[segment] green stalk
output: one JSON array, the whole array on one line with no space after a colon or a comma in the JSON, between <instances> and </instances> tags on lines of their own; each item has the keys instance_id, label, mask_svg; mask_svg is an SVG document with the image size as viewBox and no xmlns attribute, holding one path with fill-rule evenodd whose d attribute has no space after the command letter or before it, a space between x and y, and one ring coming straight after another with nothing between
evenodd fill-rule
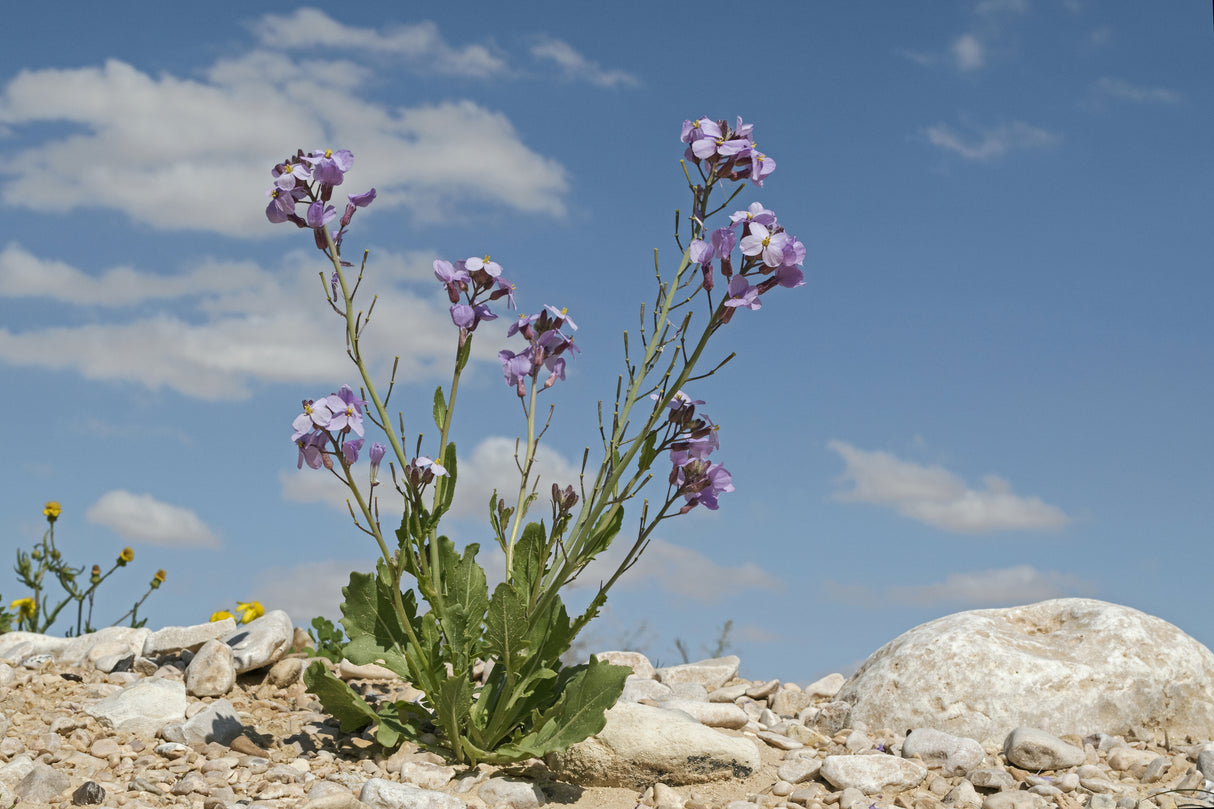
<instances>
[{"instance_id":1,"label":"green stalk","mask_svg":"<svg viewBox=\"0 0 1214 809\"><path fill-rule=\"evenodd\" d=\"M529 404L525 407L527 418L527 443L516 508L505 550L506 556L506 581L513 582L513 552L523 520L530 472L536 450L535 427L535 408L538 389L536 376L532 375L530 383Z\"/></svg>"}]
</instances>

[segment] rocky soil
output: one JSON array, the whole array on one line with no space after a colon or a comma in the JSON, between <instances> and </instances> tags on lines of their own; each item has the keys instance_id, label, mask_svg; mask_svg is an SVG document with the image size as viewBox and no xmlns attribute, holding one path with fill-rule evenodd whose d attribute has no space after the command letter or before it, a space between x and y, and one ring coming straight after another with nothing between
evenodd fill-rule
<instances>
[{"instance_id":1,"label":"rocky soil","mask_svg":"<svg viewBox=\"0 0 1214 809\"><path fill-rule=\"evenodd\" d=\"M810 686L737 679L737 657L653 671L639 654L610 653L636 671L602 734L566 755L511 768L458 768L409 744L389 755L364 735L343 734L299 679L308 652L288 655L216 683L194 676L220 643L213 639L196 650L120 657L98 653L65 663L65 654L2 653L0 667L0 806L192 807L196 809L348 809L365 805L384 809L554 806L629 809L639 806L687 809L773 807L820 809L1170 809L1202 802L1200 794L1173 791L1205 788L1214 774L1214 744L1152 732L1148 737L1056 736L1036 728L1018 728L1003 738L977 740L924 728L906 731L847 726L846 704L834 700L844 681L836 674ZM134 718L105 707L131 695L135 686L186 695L174 722L151 710ZM367 696L409 697L409 686L348 665L336 671ZM675 749L685 740L712 745L712 752L688 755ZM219 653L218 658L239 669L242 650Z\"/></svg>"}]
</instances>

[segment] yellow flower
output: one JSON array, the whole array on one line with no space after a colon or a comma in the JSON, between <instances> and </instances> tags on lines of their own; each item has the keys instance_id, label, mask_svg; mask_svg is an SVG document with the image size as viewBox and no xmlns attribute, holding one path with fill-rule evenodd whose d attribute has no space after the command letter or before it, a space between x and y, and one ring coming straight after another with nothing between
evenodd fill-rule
<instances>
[{"instance_id":1,"label":"yellow flower","mask_svg":"<svg viewBox=\"0 0 1214 809\"><path fill-rule=\"evenodd\" d=\"M164 581L167 573L162 569L158 569L150 583L151 589L157 589Z\"/></svg>"},{"instance_id":2,"label":"yellow flower","mask_svg":"<svg viewBox=\"0 0 1214 809\"><path fill-rule=\"evenodd\" d=\"M37 610L37 605L33 598L29 597L15 599L10 604L10 608L17 610L18 619L32 619Z\"/></svg>"},{"instance_id":3,"label":"yellow flower","mask_svg":"<svg viewBox=\"0 0 1214 809\"><path fill-rule=\"evenodd\" d=\"M234 616L229 611L223 610L214 612L208 621L212 622L216 622L231 618L234 619Z\"/></svg>"},{"instance_id":4,"label":"yellow flower","mask_svg":"<svg viewBox=\"0 0 1214 809\"><path fill-rule=\"evenodd\" d=\"M43 514L52 522L58 518L61 512L61 505L56 501L49 501L45 504Z\"/></svg>"},{"instance_id":5,"label":"yellow flower","mask_svg":"<svg viewBox=\"0 0 1214 809\"><path fill-rule=\"evenodd\" d=\"M257 600L250 602L237 602L238 610L241 614L240 623L246 624L265 614L265 609Z\"/></svg>"},{"instance_id":6,"label":"yellow flower","mask_svg":"<svg viewBox=\"0 0 1214 809\"><path fill-rule=\"evenodd\" d=\"M124 547L118 558L118 562L121 566L133 561L134 556L134 552L132 548L128 547Z\"/></svg>"}]
</instances>

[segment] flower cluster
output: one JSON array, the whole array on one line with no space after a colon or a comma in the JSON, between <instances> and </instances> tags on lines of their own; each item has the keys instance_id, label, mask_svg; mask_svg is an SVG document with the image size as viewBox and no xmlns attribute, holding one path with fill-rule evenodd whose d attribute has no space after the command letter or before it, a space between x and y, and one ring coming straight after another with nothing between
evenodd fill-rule
<instances>
[{"instance_id":1,"label":"flower cluster","mask_svg":"<svg viewBox=\"0 0 1214 809\"><path fill-rule=\"evenodd\" d=\"M520 333L528 342L527 348L517 354L507 349L499 350L498 357L502 364L506 384L516 388L519 398L525 397L525 380L529 378L536 379L541 368L547 368L549 375L543 385L543 390L552 387L558 379L565 380L565 359L562 355L568 350L572 354L581 353L572 338L563 332L562 328L566 326L576 332L577 326L568 316L566 310L547 305L541 312L531 315L523 315L508 329L507 337Z\"/></svg>"},{"instance_id":2,"label":"flower cluster","mask_svg":"<svg viewBox=\"0 0 1214 809\"><path fill-rule=\"evenodd\" d=\"M297 468L301 468L305 461L313 470L323 466L332 470L332 460L328 451L330 446L337 447L347 465L355 463L363 443L363 401L357 398L349 385L342 385L338 392L318 400L303 400L303 413L294 419L292 440L296 443L299 449ZM360 438L347 438L351 432L356 433Z\"/></svg>"},{"instance_id":3,"label":"flower cluster","mask_svg":"<svg viewBox=\"0 0 1214 809\"><path fill-rule=\"evenodd\" d=\"M718 428L707 415L696 413L696 406L705 403L701 400L693 400L680 390L669 403L668 421L678 430L673 442L669 444L672 467L668 480L676 496L683 496L686 502L679 513L685 514L697 505L702 505L711 510L718 510L718 494L735 491L730 473L720 464L708 460L708 456L719 447Z\"/></svg>"},{"instance_id":4,"label":"flower cluster","mask_svg":"<svg viewBox=\"0 0 1214 809\"><path fill-rule=\"evenodd\" d=\"M487 255L483 257L473 257L453 263L440 259L433 262L435 276L444 286L451 304L450 315L454 324L461 329L461 342L483 321L496 319L497 315L489 309L488 302L505 297L510 308L516 308L513 292L515 287L501 275L502 267Z\"/></svg>"},{"instance_id":5,"label":"flower cluster","mask_svg":"<svg viewBox=\"0 0 1214 809\"><path fill-rule=\"evenodd\" d=\"M713 284L714 262L718 262L723 276L728 280L728 294L721 320L727 323L736 308L757 309L761 307L760 295L777 286L791 288L804 285L803 263L806 253L804 244L784 231L773 212L756 202L744 210L735 212L730 218L730 224L713 230L706 239L695 239L689 247L689 257L701 267L704 288L712 290ZM735 269L733 253L739 247L742 256L740 265ZM753 286L747 276L768 276Z\"/></svg>"},{"instance_id":6,"label":"flower cluster","mask_svg":"<svg viewBox=\"0 0 1214 809\"><path fill-rule=\"evenodd\" d=\"M266 194L270 199L266 209L267 219L272 223L293 222L297 227L313 229L317 246L322 250L327 250L325 228L337 215L336 207L330 204L334 188L343 182L345 173L353 166L353 156L350 150L298 152L277 165L272 169L273 184ZM375 199L377 191L373 188L366 192L348 196L348 203L340 221L340 228L332 234L333 242L339 246L357 208L366 207ZM296 212L296 208L301 202L307 205L303 217Z\"/></svg>"},{"instance_id":7,"label":"flower cluster","mask_svg":"<svg viewBox=\"0 0 1214 809\"><path fill-rule=\"evenodd\" d=\"M741 117L737 118L736 126L732 128L723 120L716 121L703 117L697 120L684 120L682 127L682 142L689 144L684 158L721 179L740 180L749 179L762 188L764 179L774 171L776 165L774 160L758 150L755 142L751 137L753 125L743 123Z\"/></svg>"}]
</instances>

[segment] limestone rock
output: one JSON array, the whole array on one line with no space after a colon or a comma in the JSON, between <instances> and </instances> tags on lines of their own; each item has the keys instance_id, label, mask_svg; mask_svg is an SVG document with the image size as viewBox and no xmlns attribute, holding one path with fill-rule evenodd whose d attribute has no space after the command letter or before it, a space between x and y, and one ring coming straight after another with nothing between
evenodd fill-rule
<instances>
[{"instance_id":1,"label":"limestone rock","mask_svg":"<svg viewBox=\"0 0 1214 809\"><path fill-rule=\"evenodd\" d=\"M167 725L162 731L162 735L167 741L193 746L201 746L211 742L229 745L242 735L244 727L233 704L228 699L216 699L184 723Z\"/></svg>"},{"instance_id":2,"label":"limestone rock","mask_svg":"<svg viewBox=\"0 0 1214 809\"><path fill-rule=\"evenodd\" d=\"M1013 730L1006 738L1003 750L1005 756L1010 763L1022 769L1033 771L1065 769L1083 764L1087 758L1084 750L1068 743L1045 731L1037 728L1021 727Z\"/></svg>"},{"instance_id":3,"label":"limestone rock","mask_svg":"<svg viewBox=\"0 0 1214 809\"><path fill-rule=\"evenodd\" d=\"M659 708L682 711L706 726L739 729L745 727L749 718L743 709L732 703L719 703L682 699L670 699L657 702Z\"/></svg>"},{"instance_id":4,"label":"limestone rock","mask_svg":"<svg viewBox=\"0 0 1214 809\"><path fill-rule=\"evenodd\" d=\"M212 697L227 694L235 684L236 670L232 648L219 640L213 639L205 642L185 669L185 683L187 694L196 697Z\"/></svg>"},{"instance_id":5,"label":"limestone rock","mask_svg":"<svg viewBox=\"0 0 1214 809\"><path fill-rule=\"evenodd\" d=\"M149 634L145 640L141 654L145 657L151 657L174 654L181 651L197 652L207 641L221 639L231 634L236 628L235 620L229 617L222 620L184 627L167 627Z\"/></svg>"},{"instance_id":6,"label":"limestone rock","mask_svg":"<svg viewBox=\"0 0 1214 809\"><path fill-rule=\"evenodd\" d=\"M631 651L609 651L595 654L595 657L601 662L606 662L616 665L628 666L632 669L633 675L652 680L655 676L655 669L648 657L639 652Z\"/></svg>"},{"instance_id":7,"label":"limestone rock","mask_svg":"<svg viewBox=\"0 0 1214 809\"><path fill-rule=\"evenodd\" d=\"M68 776L43 763L35 763L30 770L15 787L13 791L16 796L26 802L33 803L49 803L70 787L70 780Z\"/></svg>"},{"instance_id":8,"label":"limestone rock","mask_svg":"<svg viewBox=\"0 0 1214 809\"><path fill-rule=\"evenodd\" d=\"M137 681L110 696L104 698L83 710L94 717L105 727L150 738L167 723L184 719L187 701L184 683L160 678L151 678Z\"/></svg>"},{"instance_id":9,"label":"limestone rock","mask_svg":"<svg viewBox=\"0 0 1214 809\"><path fill-rule=\"evenodd\" d=\"M910 733L903 742L902 755L906 758L919 757L925 765L931 768L939 767L946 776L962 775L981 764L986 754L980 743L975 740L956 736L929 728L917 728Z\"/></svg>"},{"instance_id":10,"label":"limestone rock","mask_svg":"<svg viewBox=\"0 0 1214 809\"><path fill-rule=\"evenodd\" d=\"M488 806L503 809L534 809L544 804L546 799L539 787L529 782L513 778L493 777L484 782L478 789L477 794Z\"/></svg>"},{"instance_id":11,"label":"limestone rock","mask_svg":"<svg viewBox=\"0 0 1214 809\"><path fill-rule=\"evenodd\" d=\"M1091 599L1057 599L1020 607L969 611L947 616L912 629L880 649L847 682L836 698L853 704L848 722L903 731L924 726L979 740L998 740L1020 725L1041 728L1056 734L1086 735L1097 732L1123 736L1133 731L1167 731L1172 738L1214 739L1214 653L1171 624L1130 608Z\"/></svg>"},{"instance_id":12,"label":"limestone rock","mask_svg":"<svg viewBox=\"0 0 1214 809\"><path fill-rule=\"evenodd\" d=\"M724 657L708 659L686 664L664 667L656 670L657 677L663 684L672 685L684 683L696 683L701 685L708 691L715 690L737 676L741 661L736 655L729 655Z\"/></svg>"},{"instance_id":13,"label":"limestone rock","mask_svg":"<svg viewBox=\"0 0 1214 809\"><path fill-rule=\"evenodd\" d=\"M823 760L820 772L821 776L838 789L855 788L868 795L885 792L896 793L915 787L923 781L927 774L927 769L920 764L890 755L830 755Z\"/></svg>"},{"instance_id":14,"label":"limestone rock","mask_svg":"<svg viewBox=\"0 0 1214 809\"><path fill-rule=\"evenodd\" d=\"M427 790L408 784L401 784L382 779L373 778L366 781L361 788L359 799L370 806L380 809L466 809L466 803L459 798L440 792Z\"/></svg>"},{"instance_id":15,"label":"limestone rock","mask_svg":"<svg viewBox=\"0 0 1214 809\"><path fill-rule=\"evenodd\" d=\"M643 788L659 780L670 785L699 783L726 778L745 778L760 767L759 750L753 740L730 736L707 727L681 713L634 703L619 703L607 712L607 724L599 734L575 745L564 752L549 755L547 764L556 772L576 783L587 785Z\"/></svg>"},{"instance_id":16,"label":"limestone rock","mask_svg":"<svg viewBox=\"0 0 1214 809\"><path fill-rule=\"evenodd\" d=\"M281 610L272 610L224 637L223 641L231 647L234 654L237 674L271 665L284 656L290 647L294 633L294 627L288 614Z\"/></svg>"}]
</instances>

